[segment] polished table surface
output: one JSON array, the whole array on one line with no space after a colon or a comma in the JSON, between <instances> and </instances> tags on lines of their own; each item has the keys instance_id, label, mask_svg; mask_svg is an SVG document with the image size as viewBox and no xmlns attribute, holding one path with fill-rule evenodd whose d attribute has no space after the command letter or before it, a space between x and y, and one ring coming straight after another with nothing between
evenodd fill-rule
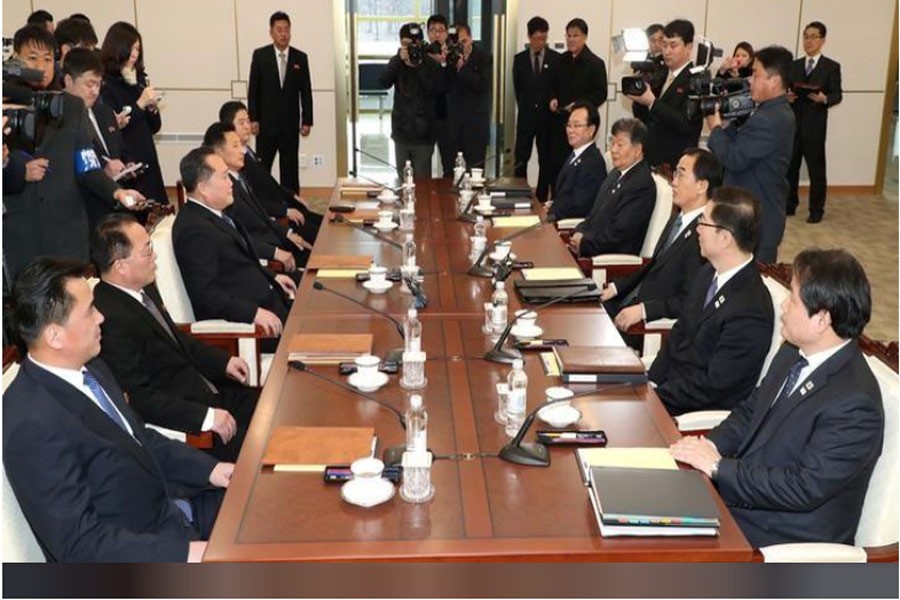
<instances>
[{"instance_id":1,"label":"polished table surface","mask_svg":"<svg viewBox=\"0 0 900 600\"><path fill-rule=\"evenodd\" d=\"M418 182L416 238L430 305L421 312L428 384L422 393L429 416L429 448L436 454L431 476L437 492L429 504L407 504L396 495L388 503L366 510L341 501L339 485L324 483L320 473L275 473L259 465L272 429L280 425L335 426L374 426L380 449L405 443L405 435L393 413L334 385L288 367L283 343L277 352L205 556L205 561L468 560L676 561L747 561L753 553L711 485L723 519L719 537L673 538L601 538L572 449L552 448L550 468L526 467L503 462L495 455L507 440L503 427L494 422L495 384L504 380L510 368L480 358L490 342L481 332L483 303L490 297L489 280L466 275L470 224L455 222L456 199L444 182ZM667 446L679 437L677 429L648 385L618 388L574 400L583 415L579 429L605 429L611 447ZM305 275L284 332L286 337L294 333L374 333L376 355L402 344L391 323L333 295L312 289L312 273ZM622 341L605 312L594 304L549 307L538 316L546 337L566 338L573 345L622 345ZM399 264L400 251L347 226L326 223L317 242L314 254L371 254L387 267ZM513 240L513 253L540 266L575 266L575 262L549 224ZM399 318L410 301L396 286L383 296L368 295L355 281L331 279L322 282ZM535 352L526 354L529 411L541 405L545 388L560 384L558 379L546 376ZM395 376L374 396L404 412L410 393L401 389ZM337 368L322 366L315 371L338 380ZM506 230L491 229L490 240L510 233ZM521 305L511 290L510 310ZM576 391L593 389L588 385L575 386Z\"/></svg>"}]
</instances>

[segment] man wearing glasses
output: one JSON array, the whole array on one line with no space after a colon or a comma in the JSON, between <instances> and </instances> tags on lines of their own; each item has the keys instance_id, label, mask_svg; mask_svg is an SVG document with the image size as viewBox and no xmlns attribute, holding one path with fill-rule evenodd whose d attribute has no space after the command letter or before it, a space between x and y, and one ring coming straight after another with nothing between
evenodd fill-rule
<instances>
[{"instance_id":1,"label":"man wearing glasses","mask_svg":"<svg viewBox=\"0 0 900 600\"><path fill-rule=\"evenodd\" d=\"M731 409L750 394L756 384L770 345L773 330L774 314L771 297L755 267L753 249L756 243L759 226L759 203L748 191L732 187L721 187L699 216L697 233L701 254L709 263L700 269L679 318L660 353L651 366L648 375L665 407L673 416L696 410Z\"/></svg>"},{"instance_id":2,"label":"man wearing glasses","mask_svg":"<svg viewBox=\"0 0 900 600\"><path fill-rule=\"evenodd\" d=\"M549 220L554 221L570 218L585 218L591 211L598 191L606 176L606 165L594 141L600 125L600 117L596 106L586 102L576 102L572 109L566 127L568 142L573 149L560 171L555 183L553 199L549 204Z\"/></svg>"}]
</instances>

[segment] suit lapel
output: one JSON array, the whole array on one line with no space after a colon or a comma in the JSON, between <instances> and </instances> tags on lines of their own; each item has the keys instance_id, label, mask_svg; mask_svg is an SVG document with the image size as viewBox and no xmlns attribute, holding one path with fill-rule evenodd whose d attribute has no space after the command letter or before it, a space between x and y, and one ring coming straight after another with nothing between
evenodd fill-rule
<instances>
[{"instance_id":1,"label":"suit lapel","mask_svg":"<svg viewBox=\"0 0 900 600\"><path fill-rule=\"evenodd\" d=\"M697 244L696 235L697 219L693 219L688 225L677 237L669 248L662 252L659 256L654 258L655 265L662 266L667 262L679 251L681 247L687 244Z\"/></svg>"},{"instance_id":2,"label":"suit lapel","mask_svg":"<svg viewBox=\"0 0 900 600\"><path fill-rule=\"evenodd\" d=\"M683 88L690 74L689 70L693 67L693 62L688 62L669 86L659 99L661 99L668 96L679 88Z\"/></svg>"},{"instance_id":3,"label":"suit lapel","mask_svg":"<svg viewBox=\"0 0 900 600\"><path fill-rule=\"evenodd\" d=\"M102 286L106 293L112 296L117 303L126 311L149 324L159 338L164 339L168 344L179 347L174 338L166 332L143 304L139 304L134 298L113 286L101 281L98 285L98 287ZM159 303L154 300L159 308ZM173 334L176 329L173 327Z\"/></svg>"},{"instance_id":4,"label":"suit lapel","mask_svg":"<svg viewBox=\"0 0 900 600\"><path fill-rule=\"evenodd\" d=\"M748 276L748 269L755 269L754 264L751 262L732 277L722 288L718 290L710 301L708 305L703 309L700 320L701 323L712 316L726 304L743 286ZM705 299L705 290L704 297L701 302Z\"/></svg>"}]
</instances>

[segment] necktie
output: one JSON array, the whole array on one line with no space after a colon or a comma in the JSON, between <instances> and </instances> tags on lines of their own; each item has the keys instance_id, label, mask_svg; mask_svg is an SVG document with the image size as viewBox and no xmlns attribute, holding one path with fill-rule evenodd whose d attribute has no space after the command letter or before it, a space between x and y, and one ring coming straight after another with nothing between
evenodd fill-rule
<instances>
[{"instance_id":1,"label":"necktie","mask_svg":"<svg viewBox=\"0 0 900 600\"><path fill-rule=\"evenodd\" d=\"M283 88L286 71L286 52L279 52L279 73L280 83Z\"/></svg>"},{"instance_id":2,"label":"necktie","mask_svg":"<svg viewBox=\"0 0 900 600\"><path fill-rule=\"evenodd\" d=\"M673 82L675 77L674 78L674 74L670 71L668 76L660 93L660 96L664 95Z\"/></svg>"},{"instance_id":3,"label":"necktie","mask_svg":"<svg viewBox=\"0 0 900 600\"><path fill-rule=\"evenodd\" d=\"M703 306L705 308L709 304L716 293L718 291L717 278L714 276L707 290Z\"/></svg>"},{"instance_id":4,"label":"necktie","mask_svg":"<svg viewBox=\"0 0 900 600\"><path fill-rule=\"evenodd\" d=\"M814 68L815 64L815 62L814 58L810 57L807 62L806 68L805 71L806 76L809 76Z\"/></svg>"},{"instance_id":5,"label":"necktie","mask_svg":"<svg viewBox=\"0 0 900 600\"><path fill-rule=\"evenodd\" d=\"M680 233L683 222L682 215L683 214L679 214L675 221L667 239L665 244L662 249L662 252L665 252L675 241Z\"/></svg>"},{"instance_id":6,"label":"necktie","mask_svg":"<svg viewBox=\"0 0 900 600\"><path fill-rule=\"evenodd\" d=\"M223 213L222 213L221 217L223 221L224 221L231 227L235 229L237 229L237 228L234 221L227 214Z\"/></svg>"},{"instance_id":7,"label":"necktie","mask_svg":"<svg viewBox=\"0 0 900 600\"><path fill-rule=\"evenodd\" d=\"M773 402L771 407L775 407L780 402L788 398L791 394L798 381L802 369L808 365L808 361L801 356L796 363L791 368L780 393Z\"/></svg>"},{"instance_id":8,"label":"necktie","mask_svg":"<svg viewBox=\"0 0 900 600\"><path fill-rule=\"evenodd\" d=\"M104 149L106 155L109 156L110 154L107 144L103 136L95 115L92 109L88 109L89 118L94 128L98 138Z\"/></svg>"},{"instance_id":9,"label":"necktie","mask_svg":"<svg viewBox=\"0 0 900 600\"><path fill-rule=\"evenodd\" d=\"M539 75L541 70L540 53L533 53L533 63L534 75L537 76Z\"/></svg>"},{"instance_id":10,"label":"necktie","mask_svg":"<svg viewBox=\"0 0 900 600\"><path fill-rule=\"evenodd\" d=\"M193 509L191 505L187 500L179 498L180 499L173 499L172 502L186 518L188 523L193 523Z\"/></svg>"},{"instance_id":11,"label":"necktie","mask_svg":"<svg viewBox=\"0 0 900 600\"><path fill-rule=\"evenodd\" d=\"M112 420L124 431L129 434L128 429L122 417L118 412L104 391L99 382L89 370L85 369L82 370L84 384L88 387L101 408L107 415Z\"/></svg>"}]
</instances>

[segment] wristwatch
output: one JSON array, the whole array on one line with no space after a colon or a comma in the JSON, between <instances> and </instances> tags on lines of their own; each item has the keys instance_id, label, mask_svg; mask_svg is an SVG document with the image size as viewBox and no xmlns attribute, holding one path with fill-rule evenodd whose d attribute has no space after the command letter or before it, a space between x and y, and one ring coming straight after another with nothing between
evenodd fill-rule
<instances>
[{"instance_id":1,"label":"wristwatch","mask_svg":"<svg viewBox=\"0 0 900 600\"><path fill-rule=\"evenodd\" d=\"M718 472L719 465L721 461L721 459L719 459L715 461L710 470L710 479L714 481L716 480Z\"/></svg>"}]
</instances>

